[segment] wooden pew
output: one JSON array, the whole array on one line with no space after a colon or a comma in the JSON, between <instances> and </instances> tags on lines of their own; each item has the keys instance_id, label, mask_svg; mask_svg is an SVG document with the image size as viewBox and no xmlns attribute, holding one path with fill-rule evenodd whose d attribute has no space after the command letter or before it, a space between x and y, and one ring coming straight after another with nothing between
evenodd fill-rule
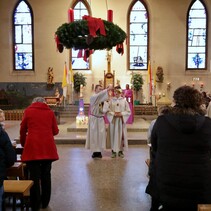
<instances>
[{"instance_id":1,"label":"wooden pew","mask_svg":"<svg viewBox=\"0 0 211 211\"><path fill-rule=\"evenodd\" d=\"M22 154L24 148L21 146L21 144L16 144L15 148L16 154ZM16 142L18 142L16 141ZM17 140L17 139L16 139ZM18 141L19 141L19 140Z\"/></svg>"},{"instance_id":2,"label":"wooden pew","mask_svg":"<svg viewBox=\"0 0 211 211\"><path fill-rule=\"evenodd\" d=\"M146 159L145 162L148 167L149 167L150 163L150 159Z\"/></svg>"},{"instance_id":3,"label":"wooden pew","mask_svg":"<svg viewBox=\"0 0 211 211\"><path fill-rule=\"evenodd\" d=\"M30 194L30 190L33 184L33 181L31 180L5 180L4 183L4 192L5 198L8 197L12 197L13 199L13 210L16 210L16 199L21 199L21 206L23 209L23 203L24 199L29 198ZM26 209L29 209L29 206L27 202L26 207ZM4 205L5 207L5 204Z\"/></svg>"},{"instance_id":4,"label":"wooden pew","mask_svg":"<svg viewBox=\"0 0 211 211\"><path fill-rule=\"evenodd\" d=\"M7 178L13 177L11 178L20 179L25 179L24 170L24 165L26 165L21 162L15 162L14 165L7 169L7 170L6 174Z\"/></svg>"}]
</instances>

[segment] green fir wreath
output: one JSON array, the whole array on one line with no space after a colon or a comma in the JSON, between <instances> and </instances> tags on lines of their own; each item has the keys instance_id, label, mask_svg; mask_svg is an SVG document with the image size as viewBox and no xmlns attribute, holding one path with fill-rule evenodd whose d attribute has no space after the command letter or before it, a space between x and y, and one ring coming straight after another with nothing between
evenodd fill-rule
<instances>
[{"instance_id":1,"label":"green fir wreath","mask_svg":"<svg viewBox=\"0 0 211 211\"><path fill-rule=\"evenodd\" d=\"M75 50L80 49L101 50L106 49L110 50L111 49L118 44L122 44L126 38L126 34L118 25L114 24L111 22L103 20L106 33L106 36L100 34L99 29L96 33L96 37L92 37L89 33L89 29L88 27L87 20L79 20L69 23L65 23L60 26L55 33L60 44L67 48L68 49L74 48Z\"/></svg>"}]
</instances>

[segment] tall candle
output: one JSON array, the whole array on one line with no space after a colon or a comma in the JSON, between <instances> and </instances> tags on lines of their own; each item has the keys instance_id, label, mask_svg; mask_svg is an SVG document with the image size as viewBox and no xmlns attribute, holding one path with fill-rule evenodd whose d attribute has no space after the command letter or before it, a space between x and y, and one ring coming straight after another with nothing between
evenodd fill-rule
<instances>
[{"instance_id":1,"label":"tall candle","mask_svg":"<svg viewBox=\"0 0 211 211\"><path fill-rule=\"evenodd\" d=\"M113 22L113 10L108 10L107 13L107 21L112 22Z\"/></svg>"},{"instance_id":2,"label":"tall candle","mask_svg":"<svg viewBox=\"0 0 211 211\"><path fill-rule=\"evenodd\" d=\"M74 21L74 10L71 8L69 8L68 11L68 19L69 23L70 23Z\"/></svg>"}]
</instances>

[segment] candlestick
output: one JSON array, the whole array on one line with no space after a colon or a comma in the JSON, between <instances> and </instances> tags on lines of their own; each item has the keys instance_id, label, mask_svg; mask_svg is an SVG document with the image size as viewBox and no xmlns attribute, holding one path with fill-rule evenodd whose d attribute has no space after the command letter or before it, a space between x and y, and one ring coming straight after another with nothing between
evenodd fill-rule
<instances>
[{"instance_id":1,"label":"candlestick","mask_svg":"<svg viewBox=\"0 0 211 211\"><path fill-rule=\"evenodd\" d=\"M171 86L171 83L169 81L167 84L167 90L170 90Z\"/></svg>"},{"instance_id":2,"label":"candlestick","mask_svg":"<svg viewBox=\"0 0 211 211\"><path fill-rule=\"evenodd\" d=\"M80 88L80 98L84 97L83 96L83 85L81 83Z\"/></svg>"},{"instance_id":3,"label":"candlestick","mask_svg":"<svg viewBox=\"0 0 211 211\"><path fill-rule=\"evenodd\" d=\"M158 94L158 99L162 98L161 97L161 93Z\"/></svg>"},{"instance_id":4,"label":"candlestick","mask_svg":"<svg viewBox=\"0 0 211 211\"><path fill-rule=\"evenodd\" d=\"M73 22L74 20L74 10L71 8L69 8L68 13L68 19L69 23Z\"/></svg>"},{"instance_id":5,"label":"candlestick","mask_svg":"<svg viewBox=\"0 0 211 211\"><path fill-rule=\"evenodd\" d=\"M107 19L109 22L113 22L113 10L108 10L107 13Z\"/></svg>"}]
</instances>

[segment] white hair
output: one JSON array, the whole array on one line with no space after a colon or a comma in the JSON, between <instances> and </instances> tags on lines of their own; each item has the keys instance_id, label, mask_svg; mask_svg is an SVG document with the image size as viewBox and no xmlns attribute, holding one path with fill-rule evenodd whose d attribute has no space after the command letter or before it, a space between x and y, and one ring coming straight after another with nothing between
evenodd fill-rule
<instances>
[{"instance_id":1,"label":"white hair","mask_svg":"<svg viewBox=\"0 0 211 211\"><path fill-rule=\"evenodd\" d=\"M5 121L5 117L4 112L1 108L0 110L0 123Z\"/></svg>"},{"instance_id":2,"label":"white hair","mask_svg":"<svg viewBox=\"0 0 211 211\"><path fill-rule=\"evenodd\" d=\"M37 97L33 99L32 102L33 103L39 102L44 103L46 103L45 99L42 97Z\"/></svg>"}]
</instances>

